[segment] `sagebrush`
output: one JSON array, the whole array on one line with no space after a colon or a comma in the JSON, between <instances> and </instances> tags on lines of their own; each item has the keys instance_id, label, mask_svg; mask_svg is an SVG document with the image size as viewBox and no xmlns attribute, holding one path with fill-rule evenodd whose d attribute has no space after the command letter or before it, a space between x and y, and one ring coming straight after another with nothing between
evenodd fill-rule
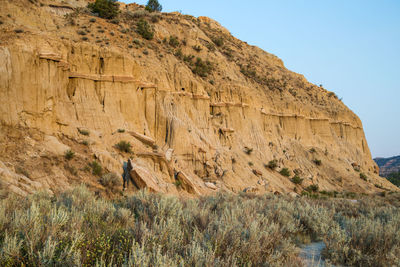
<instances>
[{"instance_id":1,"label":"sagebrush","mask_svg":"<svg viewBox=\"0 0 400 267\"><path fill-rule=\"evenodd\" d=\"M400 228L399 195L390 195L392 204L385 203L385 199L362 199L355 203L342 199L317 200L269 195L258 196L245 194L222 194L194 199L183 199L140 191L131 197L113 200L99 198L82 186L56 196L40 193L24 198L13 196L0 200L0 266L206 266L302 266L297 256L300 237L308 236L312 240L324 240L326 247L322 254L334 264L362 266L397 266L400 260Z\"/></svg>"}]
</instances>

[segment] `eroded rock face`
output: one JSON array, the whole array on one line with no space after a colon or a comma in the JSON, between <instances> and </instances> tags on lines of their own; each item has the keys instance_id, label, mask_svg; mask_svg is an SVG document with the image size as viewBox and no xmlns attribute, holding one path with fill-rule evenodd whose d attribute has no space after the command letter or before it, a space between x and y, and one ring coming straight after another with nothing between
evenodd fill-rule
<instances>
[{"instance_id":1,"label":"eroded rock face","mask_svg":"<svg viewBox=\"0 0 400 267\"><path fill-rule=\"evenodd\" d=\"M178 14L162 14L160 21L154 24L155 38L149 42L129 29L136 21L122 20L119 26L98 18L92 23L88 14L75 15L73 24L63 16L77 7L72 0L60 6L46 4L42 7L20 1L6 1L0 15L11 14L0 27L0 122L4 125L39 129L51 138L46 142L54 142L55 136L66 136L73 141L90 143L86 152L105 164L108 171L123 172L119 166L127 157L115 149L115 144L124 139L132 144L133 158L142 163L133 174L139 183L157 192L186 192L197 195L221 189L234 192L290 191L316 183L321 190L348 190L366 192L378 191L374 183L389 189L396 189L376 174L376 166L371 157L360 120L333 94L306 81L303 76L288 71L277 57L234 38L216 22L203 17L199 19ZM213 70L206 78L196 75L191 65L177 56L178 49L185 55L192 55L212 62ZM276 172L283 168L299 171L304 181L301 186L295 186L289 178ZM362 180L352 166L355 162L368 177L368 181ZM167 42L171 35L179 40L179 47L171 47ZM274 158L279 165L275 171L264 166ZM136 5L122 5L122 11L133 11L141 7ZM58 143L54 153L59 154L68 147ZM83 28L88 39L84 42L77 32ZM13 32L16 27L23 27L25 32L18 34ZM223 39L223 44L214 44L216 36ZM132 39L139 40L140 45L132 47ZM183 187L176 189L174 185L178 179ZM81 128L91 134L83 137ZM217 188L211 188L206 184L212 184ZM86 6L78 1L79 6Z\"/></svg>"},{"instance_id":2,"label":"eroded rock face","mask_svg":"<svg viewBox=\"0 0 400 267\"><path fill-rule=\"evenodd\" d=\"M33 193L39 190L43 190L44 188L42 184L38 182L33 181L24 175L15 173L14 171L9 169L4 163L0 161L0 189L6 190L14 193L21 196L25 196L29 193ZM50 190L49 193L53 193Z\"/></svg>"}]
</instances>

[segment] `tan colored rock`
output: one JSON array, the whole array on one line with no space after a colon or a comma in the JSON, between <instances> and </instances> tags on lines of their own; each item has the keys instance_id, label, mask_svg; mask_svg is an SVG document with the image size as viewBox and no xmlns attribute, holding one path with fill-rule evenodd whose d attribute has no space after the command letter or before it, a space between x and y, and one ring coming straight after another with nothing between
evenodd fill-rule
<instances>
[{"instance_id":1,"label":"tan colored rock","mask_svg":"<svg viewBox=\"0 0 400 267\"><path fill-rule=\"evenodd\" d=\"M56 137L52 136L45 136L44 140L42 145L45 150L50 152L56 155L64 155L66 151L70 150L70 147L60 142Z\"/></svg>"},{"instance_id":2,"label":"tan colored rock","mask_svg":"<svg viewBox=\"0 0 400 267\"><path fill-rule=\"evenodd\" d=\"M262 172L258 171L260 170L254 169L251 171L255 174L254 175L261 177L262 176Z\"/></svg>"},{"instance_id":3,"label":"tan colored rock","mask_svg":"<svg viewBox=\"0 0 400 267\"><path fill-rule=\"evenodd\" d=\"M109 29L98 39L109 39L109 45L99 44L89 34L86 42L76 33L81 28L68 22L64 16L75 8L87 6L88 0L55 0L36 5L28 1L4 1L0 14L5 20L0 33L0 125L20 129L16 136L0 134L0 160L13 162L29 160L40 164L40 156L61 155L71 147L77 150L81 161L91 162L96 156L107 170L121 173L123 160L132 155L139 166L135 177L142 186L158 192L177 193L174 181L174 170L183 171L186 190L201 194L216 192L215 184L204 185L204 181L215 181L221 189L237 192L254 185L262 191L265 186L258 183L261 178L268 182L268 191L292 192L294 187L290 179L264 167L271 159L276 159L280 168L295 170L305 181L304 185L316 183L325 190L350 190L369 193L379 191L373 184L378 184L390 190L399 190L377 175L377 168L371 157L360 119L338 99L325 89L309 83L303 76L287 70L279 58L237 39L218 23L206 17L200 17L198 23L180 14L160 14L166 18L154 24L155 38L150 41L139 38L149 52L145 56L142 49L129 48L135 36L120 33L125 37L109 35L110 31L119 32L120 28L129 28L129 22L122 19L119 26L100 19L87 26L93 31L98 27ZM35 169L34 175L44 187L54 190L84 181L96 188L97 178L81 172L75 178L64 168L65 163L60 158L55 162L46 162L54 167L45 166ZM193 54L192 47L198 45L201 49L195 56L213 63L216 69L205 78L195 75L191 68L159 41L174 36L188 43L180 48L184 55ZM123 154L113 146L121 140L131 142L134 155ZM39 136L46 135L43 139L25 140L20 136L34 129L40 130ZM212 44L214 37L223 38L225 48L216 47L215 51L209 51L205 44ZM262 80L243 74L239 65L244 66L250 65ZM122 12L138 10L139 6L121 4ZM86 25L88 14L78 14L76 20ZM362 180L352 164L368 176L369 181ZM79 134L77 128L90 130L90 137ZM88 142L84 149L76 144L76 140ZM23 26L25 31L18 35L12 30ZM321 167L312 162L317 159L322 161ZM243 152L245 147L253 149L247 153ZM229 47L230 59L224 52ZM14 158L9 157L10 151L16 154ZM125 134L116 132L124 128Z\"/></svg>"},{"instance_id":4,"label":"tan colored rock","mask_svg":"<svg viewBox=\"0 0 400 267\"><path fill-rule=\"evenodd\" d=\"M155 177L145 168L141 166L135 165L134 165L132 170L130 174L135 183L139 188L140 189L146 189L150 191L151 192L163 192L165 193L159 185L156 177Z\"/></svg>"},{"instance_id":5,"label":"tan colored rock","mask_svg":"<svg viewBox=\"0 0 400 267\"><path fill-rule=\"evenodd\" d=\"M218 189L216 185L213 183L207 182L203 183L205 184L205 186L213 190L217 190Z\"/></svg>"},{"instance_id":6,"label":"tan colored rock","mask_svg":"<svg viewBox=\"0 0 400 267\"><path fill-rule=\"evenodd\" d=\"M128 133L130 134L145 144L153 146L155 144L155 140L154 140L150 137L143 135L132 131Z\"/></svg>"},{"instance_id":7,"label":"tan colored rock","mask_svg":"<svg viewBox=\"0 0 400 267\"><path fill-rule=\"evenodd\" d=\"M191 194L197 195L201 195L200 191L198 190L197 186L194 181L193 178L190 177L183 172L182 173L181 171L177 173L176 178L177 180L181 182L181 186L183 189Z\"/></svg>"},{"instance_id":8,"label":"tan colored rock","mask_svg":"<svg viewBox=\"0 0 400 267\"><path fill-rule=\"evenodd\" d=\"M25 196L30 193L32 193L45 189L41 183L33 181L27 177L23 175L12 172L4 163L0 161L0 189L6 189L11 192L12 192L21 196Z\"/></svg>"}]
</instances>

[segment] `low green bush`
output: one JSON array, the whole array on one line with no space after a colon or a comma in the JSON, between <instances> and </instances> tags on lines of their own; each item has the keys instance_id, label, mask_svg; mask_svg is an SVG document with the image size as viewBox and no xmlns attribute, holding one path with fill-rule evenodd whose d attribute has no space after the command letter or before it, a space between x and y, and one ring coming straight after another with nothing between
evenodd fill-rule
<instances>
[{"instance_id":1,"label":"low green bush","mask_svg":"<svg viewBox=\"0 0 400 267\"><path fill-rule=\"evenodd\" d=\"M318 159L314 159L313 161L315 165L316 164L318 166L320 166L322 163L322 161Z\"/></svg>"},{"instance_id":2,"label":"low green bush","mask_svg":"<svg viewBox=\"0 0 400 267\"><path fill-rule=\"evenodd\" d=\"M213 37L212 40L215 45L219 47L223 46L224 42L224 39L221 37Z\"/></svg>"},{"instance_id":3,"label":"low green bush","mask_svg":"<svg viewBox=\"0 0 400 267\"><path fill-rule=\"evenodd\" d=\"M103 174L99 180L100 184L107 188L113 189L116 187L121 185L121 181L122 177L114 173L106 173L108 174Z\"/></svg>"},{"instance_id":4,"label":"low green bush","mask_svg":"<svg viewBox=\"0 0 400 267\"><path fill-rule=\"evenodd\" d=\"M82 30L78 30L77 33L79 35L87 35L87 32Z\"/></svg>"},{"instance_id":5,"label":"low green bush","mask_svg":"<svg viewBox=\"0 0 400 267\"><path fill-rule=\"evenodd\" d=\"M74 158L75 154L76 153L71 150L66 150L68 151L65 151L64 155L65 159L70 160L73 158Z\"/></svg>"},{"instance_id":6,"label":"low green bush","mask_svg":"<svg viewBox=\"0 0 400 267\"><path fill-rule=\"evenodd\" d=\"M307 192L318 192L319 190L319 186L317 184L313 184L309 186L305 189Z\"/></svg>"},{"instance_id":7,"label":"low green bush","mask_svg":"<svg viewBox=\"0 0 400 267\"><path fill-rule=\"evenodd\" d=\"M263 165L267 168L272 169L270 170L275 170L278 166L278 161L276 159L269 161L268 164Z\"/></svg>"},{"instance_id":8,"label":"low green bush","mask_svg":"<svg viewBox=\"0 0 400 267\"><path fill-rule=\"evenodd\" d=\"M244 147L244 151L247 155L251 155L253 151L253 149L248 147Z\"/></svg>"},{"instance_id":9,"label":"low green bush","mask_svg":"<svg viewBox=\"0 0 400 267\"><path fill-rule=\"evenodd\" d=\"M208 60L204 61L200 58L197 58L192 69L192 72L197 75L204 78L206 77L212 72L213 68L213 64L209 61Z\"/></svg>"},{"instance_id":10,"label":"low green bush","mask_svg":"<svg viewBox=\"0 0 400 267\"><path fill-rule=\"evenodd\" d=\"M183 59L183 54L181 49L180 48L178 49L177 50L174 55L178 58L181 59Z\"/></svg>"},{"instance_id":11,"label":"low green bush","mask_svg":"<svg viewBox=\"0 0 400 267\"><path fill-rule=\"evenodd\" d=\"M300 184L298 185L302 184L303 180L304 179L300 178L298 175L296 175L290 180L295 184Z\"/></svg>"},{"instance_id":12,"label":"low green bush","mask_svg":"<svg viewBox=\"0 0 400 267\"><path fill-rule=\"evenodd\" d=\"M97 0L93 3L88 3L88 7L91 11L92 12L96 14L100 17L106 19L112 19L116 17L118 15L119 11L119 5L116 0Z\"/></svg>"},{"instance_id":13,"label":"low green bush","mask_svg":"<svg viewBox=\"0 0 400 267\"><path fill-rule=\"evenodd\" d=\"M195 45L192 47L196 52L200 52L202 49L200 45Z\"/></svg>"},{"instance_id":14,"label":"low green bush","mask_svg":"<svg viewBox=\"0 0 400 267\"><path fill-rule=\"evenodd\" d=\"M178 38L175 36L170 36L169 39L169 45L175 48L179 46L180 43L179 42Z\"/></svg>"},{"instance_id":15,"label":"low green bush","mask_svg":"<svg viewBox=\"0 0 400 267\"><path fill-rule=\"evenodd\" d=\"M154 32L151 26L146 20L141 19L137 22L136 27L137 25L137 33L141 35L144 39L148 40L152 40L154 36Z\"/></svg>"},{"instance_id":16,"label":"low green bush","mask_svg":"<svg viewBox=\"0 0 400 267\"><path fill-rule=\"evenodd\" d=\"M121 141L115 145L116 148L122 152L131 153L132 153L132 149L131 151L132 146L131 146L130 142L125 141Z\"/></svg>"},{"instance_id":17,"label":"low green bush","mask_svg":"<svg viewBox=\"0 0 400 267\"><path fill-rule=\"evenodd\" d=\"M103 170L103 169L100 163L96 161L91 161L93 162L89 163L89 167L91 168L93 176L94 175L100 176L102 174Z\"/></svg>"},{"instance_id":18,"label":"low green bush","mask_svg":"<svg viewBox=\"0 0 400 267\"><path fill-rule=\"evenodd\" d=\"M359 174L359 175L362 180L367 181L368 179L366 178L368 178L366 174L362 173Z\"/></svg>"},{"instance_id":19,"label":"low green bush","mask_svg":"<svg viewBox=\"0 0 400 267\"><path fill-rule=\"evenodd\" d=\"M285 168L281 169L279 173L283 176L288 177L291 175L290 170L288 168Z\"/></svg>"},{"instance_id":20,"label":"low green bush","mask_svg":"<svg viewBox=\"0 0 400 267\"><path fill-rule=\"evenodd\" d=\"M216 50L215 46L211 43L207 43L206 46L209 51L214 52Z\"/></svg>"}]
</instances>

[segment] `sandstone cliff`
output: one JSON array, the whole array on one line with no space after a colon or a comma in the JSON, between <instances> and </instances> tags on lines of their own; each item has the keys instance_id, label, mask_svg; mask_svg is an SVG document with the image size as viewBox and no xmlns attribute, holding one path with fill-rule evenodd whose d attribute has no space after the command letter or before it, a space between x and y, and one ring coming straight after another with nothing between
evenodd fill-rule
<instances>
[{"instance_id":1,"label":"sandstone cliff","mask_svg":"<svg viewBox=\"0 0 400 267\"><path fill-rule=\"evenodd\" d=\"M233 37L228 30L209 18L188 16L177 13L148 14L138 5L121 5L121 13L118 19L111 22L94 16L84 9L88 1L2 1L0 35L0 166L1 188L24 194L42 189L56 192L81 182L100 192L104 189L86 167L93 160L100 162L106 172L122 173L121 163L128 157L132 157L135 167L133 175L153 191L177 194L206 194L221 190L237 192L300 192L309 185L318 184L320 190L372 192L382 189L397 190L393 185L378 176L378 169L371 157L360 120L333 93L306 81L303 76L287 70L279 58ZM138 20L147 20L154 29L154 39L144 40L137 32ZM114 147L120 141L131 142L133 154L123 153ZM64 153L68 150L76 152L73 160L65 160ZM290 179L295 175L304 180L301 185L294 184ZM278 171L284 168L289 168L290 177L283 176ZM268 168L268 163L275 160L277 169Z\"/></svg>"}]
</instances>

